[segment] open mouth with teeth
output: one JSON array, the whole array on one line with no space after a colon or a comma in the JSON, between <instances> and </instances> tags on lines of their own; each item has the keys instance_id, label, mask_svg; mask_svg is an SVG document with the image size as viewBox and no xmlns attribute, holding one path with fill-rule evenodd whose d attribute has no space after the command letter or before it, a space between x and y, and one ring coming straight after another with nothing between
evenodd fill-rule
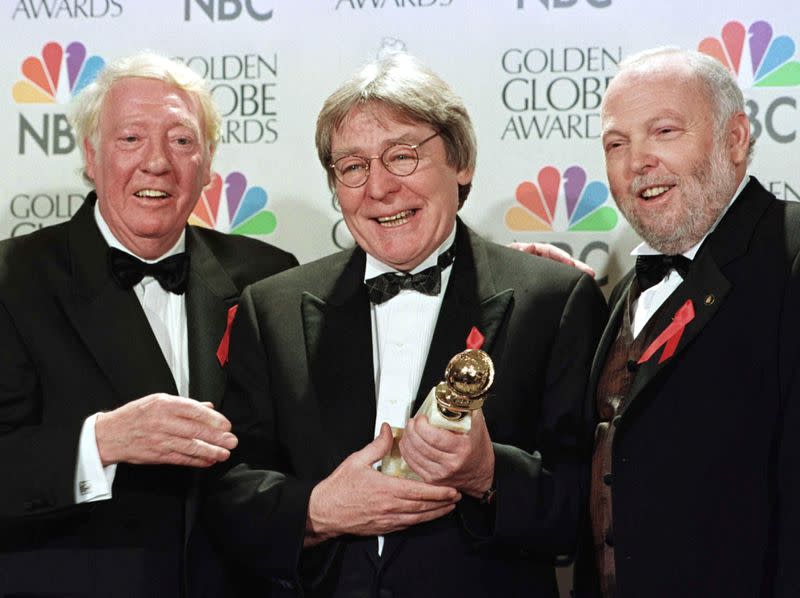
<instances>
[{"instance_id":1,"label":"open mouth with teeth","mask_svg":"<svg viewBox=\"0 0 800 598\"><path fill-rule=\"evenodd\" d=\"M673 185L662 185L658 186L654 186L646 188L639 192L638 196L642 199L646 200L651 200L662 196L669 191L675 186Z\"/></svg>"},{"instance_id":2,"label":"open mouth with teeth","mask_svg":"<svg viewBox=\"0 0 800 598\"><path fill-rule=\"evenodd\" d=\"M413 216L418 211L415 209L408 210L404 210L391 216L381 217L376 218L377 222L382 226L387 228L400 226L407 223L409 218Z\"/></svg>"},{"instance_id":3,"label":"open mouth with teeth","mask_svg":"<svg viewBox=\"0 0 800 598\"><path fill-rule=\"evenodd\" d=\"M160 190L150 189L143 189L133 193L136 197L148 199L160 199L169 197L169 194L165 192Z\"/></svg>"}]
</instances>

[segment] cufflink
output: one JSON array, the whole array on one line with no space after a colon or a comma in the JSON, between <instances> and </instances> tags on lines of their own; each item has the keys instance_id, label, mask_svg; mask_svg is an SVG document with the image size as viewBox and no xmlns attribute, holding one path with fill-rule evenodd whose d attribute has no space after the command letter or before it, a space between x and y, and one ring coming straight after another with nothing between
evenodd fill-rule
<instances>
[{"instance_id":1,"label":"cufflink","mask_svg":"<svg viewBox=\"0 0 800 598\"><path fill-rule=\"evenodd\" d=\"M89 494L91 491L91 486L90 482L84 480L79 482L79 493L83 496Z\"/></svg>"}]
</instances>

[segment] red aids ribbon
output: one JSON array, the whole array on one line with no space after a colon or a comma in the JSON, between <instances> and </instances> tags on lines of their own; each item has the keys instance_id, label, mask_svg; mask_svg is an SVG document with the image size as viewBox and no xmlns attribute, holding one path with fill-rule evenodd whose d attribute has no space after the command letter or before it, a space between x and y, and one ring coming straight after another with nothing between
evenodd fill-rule
<instances>
[{"instance_id":1,"label":"red aids ribbon","mask_svg":"<svg viewBox=\"0 0 800 598\"><path fill-rule=\"evenodd\" d=\"M695 316L695 312L692 301L689 298L676 312L671 323L653 342L644 352L637 363L641 364L649 360L660 347L664 346L664 350L658 362L659 364L670 358L675 352L680 341L682 335L687 324L693 320Z\"/></svg>"},{"instance_id":2,"label":"red aids ribbon","mask_svg":"<svg viewBox=\"0 0 800 598\"><path fill-rule=\"evenodd\" d=\"M484 335L475 327L473 326L466 340L466 345L467 349L480 349L482 346L485 339Z\"/></svg>"},{"instance_id":3,"label":"red aids ribbon","mask_svg":"<svg viewBox=\"0 0 800 598\"><path fill-rule=\"evenodd\" d=\"M224 367L228 360L231 328L238 308L238 304L229 308L227 314L227 321L226 328L219 345L216 353L220 366Z\"/></svg>"}]
</instances>

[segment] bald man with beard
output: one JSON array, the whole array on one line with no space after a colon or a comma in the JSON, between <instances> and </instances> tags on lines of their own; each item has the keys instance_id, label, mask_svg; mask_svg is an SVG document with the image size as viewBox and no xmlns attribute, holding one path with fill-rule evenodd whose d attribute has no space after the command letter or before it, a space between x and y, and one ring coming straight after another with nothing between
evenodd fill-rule
<instances>
[{"instance_id":1,"label":"bald man with beard","mask_svg":"<svg viewBox=\"0 0 800 598\"><path fill-rule=\"evenodd\" d=\"M800 206L779 201L747 172L751 141L741 93L730 73L711 57L694 52L658 48L629 57L611 83L602 103L602 139L610 188L621 212L644 241L634 250L637 266L618 283L610 298L611 315L594 360L589 387L598 415L590 492L591 520L576 568L576 596L635 597L800 596L797 538L800 526L800 385L797 378L800 349Z\"/></svg>"}]
</instances>

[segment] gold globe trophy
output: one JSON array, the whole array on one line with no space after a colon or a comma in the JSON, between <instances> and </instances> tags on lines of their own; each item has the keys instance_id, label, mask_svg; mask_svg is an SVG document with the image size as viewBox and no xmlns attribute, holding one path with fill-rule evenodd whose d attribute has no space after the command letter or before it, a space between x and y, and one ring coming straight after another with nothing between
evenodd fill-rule
<instances>
[{"instance_id":1,"label":"gold globe trophy","mask_svg":"<svg viewBox=\"0 0 800 598\"><path fill-rule=\"evenodd\" d=\"M483 406L494 378L494 369L492 361L488 354L477 348L470 348L455 355L446 366L444 380L431 389L417 413L425 415L431 424L437 427L459 433L468 433L471 427L471 412ZM381 461L381 471L388 475L410 479L421 480L400 455L399 441L402 437L404 428L392 428L394 439L392 449Z\"/></svg>"}]
</instances>

